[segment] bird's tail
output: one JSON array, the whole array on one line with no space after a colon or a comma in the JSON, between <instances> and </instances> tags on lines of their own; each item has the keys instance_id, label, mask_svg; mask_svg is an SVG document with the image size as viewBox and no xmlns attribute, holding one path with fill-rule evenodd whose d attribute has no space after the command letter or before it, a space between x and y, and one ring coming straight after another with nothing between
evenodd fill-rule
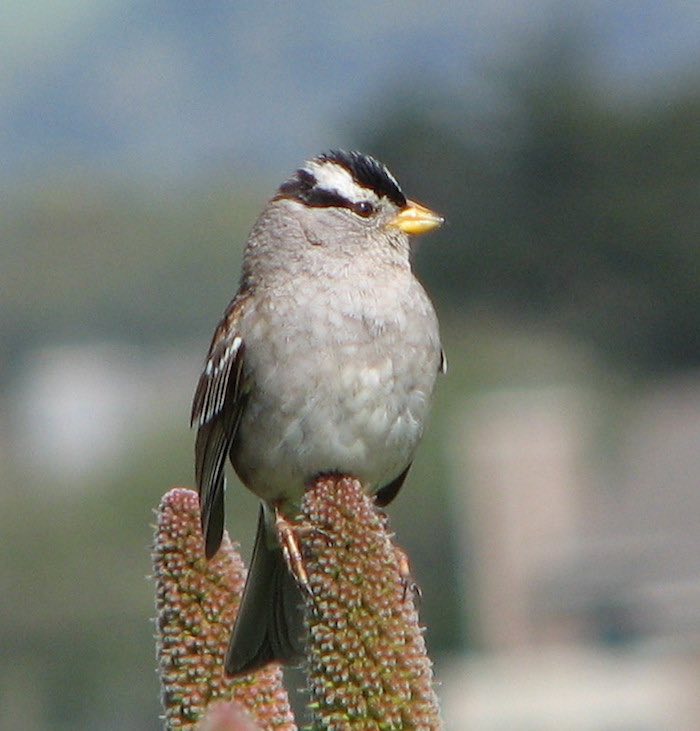
<instances>
[{"instance_id":1,"label":"bird's tail","mask_svg":"<svg viewBox=\"0 0 700 731\"><path fill-rule=\"evenodd\" d=\"M265 507L261 506L252 559L239 610L232 633L225 662L226 673L231 676L247 674L261 668L272 661L287 664L296 664L302 659L304 648L304 631L301 593L285 562L280 548L276 541L272 545L265 517Z\"/></svg>"}]
</instances>

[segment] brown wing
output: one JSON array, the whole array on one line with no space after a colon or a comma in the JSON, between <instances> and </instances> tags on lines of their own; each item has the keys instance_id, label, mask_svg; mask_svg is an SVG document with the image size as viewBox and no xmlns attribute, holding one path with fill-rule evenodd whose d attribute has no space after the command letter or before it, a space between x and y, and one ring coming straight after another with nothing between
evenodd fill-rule
<instances>
[{"instance_id":1,"label":"brown wing","mask_svg":"<svg viewBox=\"0 0 700 731\"><path fill-rule=\"evenodd\" d=\"M222 541L224 521L225 463L236 435L244 404L243 364L245 345L238 331L238 324L247 301L247 296L238 295L228 307L214 334L204 369L200 377L194 396L190 423L198 428L195 446L195 474L199 494L202 530L205 542L205 551L207 558L214 556Z\"/></svg>"}]
</instances>

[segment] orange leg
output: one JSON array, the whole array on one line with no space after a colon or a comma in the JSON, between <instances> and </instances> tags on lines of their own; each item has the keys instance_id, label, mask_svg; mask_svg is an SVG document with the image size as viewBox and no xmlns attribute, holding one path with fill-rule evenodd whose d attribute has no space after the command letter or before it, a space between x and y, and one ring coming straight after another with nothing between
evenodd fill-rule
<instances>
[{"instance_id":1,"label":"orange leg","mask_svg":"<svg viewBox=\"0 0 700 731\"><path fill-rule=\"evenodd\" d=\"M313 597L313 594L309 582L307 573L303 564L303 560L296 533L297 529L293 524L282 515L278 508L275 508L275 520L278 536L285 560L292 574L301 588L302 588Z\"/></svg>"}]
</instances>

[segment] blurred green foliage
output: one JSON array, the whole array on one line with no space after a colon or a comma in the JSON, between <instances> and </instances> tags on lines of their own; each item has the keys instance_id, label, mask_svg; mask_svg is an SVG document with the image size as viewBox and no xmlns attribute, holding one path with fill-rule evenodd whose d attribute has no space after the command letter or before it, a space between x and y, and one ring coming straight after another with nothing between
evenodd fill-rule
<instances>
[{"instance_id":1,"label":"blurred green foliage","mask_svg":"<svg viewBox=\"0 0 700 731\"><path fill-rule=\"evenodd\" d=\"M700 365L700 87L696 73L657 94L623 99L582 79L573 52L552 45L491 76L486 87L453 96L406 91L382 106L382 118L362 134L362 146L390 161L407 192L441 209L449 224L418 251L418 265L430 290L453 311L500 314L515 325L546 325L586 341L624 367L654 371Z\"/></svg>"},{"instance_id":2,"label":"blurred green foliage","mask_svg":"<svg viewBox=\"0 0 700 731\"><path fill-rule=\"evenodd\" d=\"M53 177L14 192L0 204L0 230L3 265L0 269L0 339L5 343L7 358L0 365L0 379L8 375L1 366L19 362L28 350L48 344L115 339L150 345L168 343L207 333L237 286L243 243L261 203L272 192L259 185L233 187L220 181L171 191L77 176L70 178Z\"/></svg>"}]
</instances>

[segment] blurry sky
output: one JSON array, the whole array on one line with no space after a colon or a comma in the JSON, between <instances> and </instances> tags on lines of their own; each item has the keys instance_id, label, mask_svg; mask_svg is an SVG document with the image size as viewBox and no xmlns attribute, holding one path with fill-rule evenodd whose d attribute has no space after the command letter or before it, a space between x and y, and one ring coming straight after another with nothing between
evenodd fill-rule
<instances>
[{"instance_id":1,"label":"blurry sky","mask_svg":"<svg viewBox=\"0 0 700 731\"><path fill-rule=\"evenodd\" d=\"M52 167L83 167L116 174L184 177L228 162L241 170L280 173L308 155L343 142L350 128L359 124L369 97L381 105L382 91L398 85L421 87L425 81L443 88L458 87L471 75L478 75L504 54L535 43L549 27L585 28L595 47L593 66L585 71L622 89L662 85L677 69L688 65L696 52L700 4L678 1L617 2L552 0L419 3L358 0L352 3L194 2L171 0L166 3L69 0L30 3L6 0L1 11L0 62L0 181L20 180Z\"/></svg>"}]
</instances>

